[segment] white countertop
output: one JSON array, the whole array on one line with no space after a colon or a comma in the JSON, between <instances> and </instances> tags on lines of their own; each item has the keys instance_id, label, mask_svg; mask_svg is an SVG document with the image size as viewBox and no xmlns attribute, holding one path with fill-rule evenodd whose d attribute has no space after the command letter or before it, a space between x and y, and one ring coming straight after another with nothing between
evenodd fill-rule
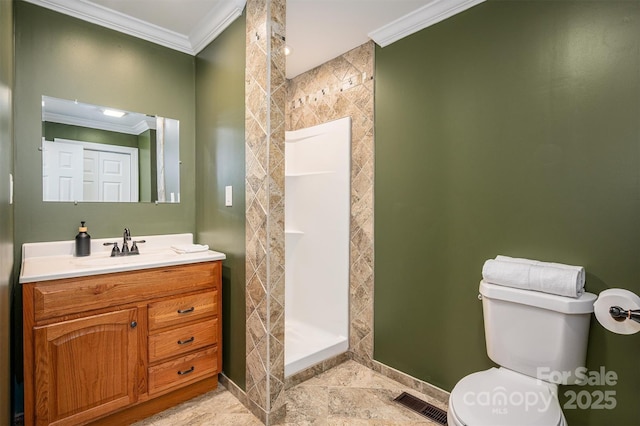
<instances>
[{"instance_id":1,"label":"white countertop","mask_svg":"<svg viewBox=\"0 0 640 426\"><path fill-rule=\"evenodd\" d=\"M19 282L24 283L102 274L202 262L219 260L223 260L227 257L222 253L210 250L193 253L179 254L170 247L189 244L193 244L193 234L173 234L149 236L132 236L132 241L144 240L147 242L138 244L140 255L110 257L112 247L102 245L106 242L116 242L122 247L122 237L98 239L91 239L91 255L83 257L74 257L75 241L63 241L36 243L24 243L22 249L22 266Z\"/></svg>"}]
</instances>

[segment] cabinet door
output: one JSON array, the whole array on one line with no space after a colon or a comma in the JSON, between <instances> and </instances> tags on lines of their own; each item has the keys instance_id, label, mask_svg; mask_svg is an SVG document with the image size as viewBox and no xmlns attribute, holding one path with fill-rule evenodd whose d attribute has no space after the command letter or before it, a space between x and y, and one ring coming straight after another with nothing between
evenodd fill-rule
<instances>
[{"instance_id":1,"label":"cabinet door","mask_svg":"<svg viewBox=\"0 0 640 426\"><path fill-rule=\"evenodd\" d=\"M137 309L133 308L34 328L35 357L36 425L50 424L61 425L81 423L130 404L137 400L136 375L136 365L139 358L137 315Z\"/></svg>"}]
</instances>

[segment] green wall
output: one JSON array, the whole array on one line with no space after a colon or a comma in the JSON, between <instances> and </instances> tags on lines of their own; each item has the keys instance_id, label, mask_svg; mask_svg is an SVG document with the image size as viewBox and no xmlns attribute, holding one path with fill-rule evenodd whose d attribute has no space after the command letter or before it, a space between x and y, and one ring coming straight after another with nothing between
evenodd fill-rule
<instances>
[{"instance_id":1,"label":"green wall","mask_svg":"<svg viewBox=\"0 0 640 426\"><path fill-rule=\"evenodd\" d=\"M375 277L375 356L377 360L449 391L466 374L493 366L486 355L481 305L477 297L483 262L499 254L583 265L587 271L587 290L596 294L609 287L622 287L640 294L640 143L640 1L524 1L489 1L376 52ZM591 371L603 366L619 375L617 386L576 388L590 393L598 389L616 391L616 410L564 410L570 425L638 424L639 337L610 334L592 319L587 364Z\"/></svg>"},{"instance_id":2,"label":"green wall","mask_svg":"<svg viewBox=\"0 0 640 426\"><path fill-rule=\"evenodd\" d=\"M72 240L77 232L78 222L87 220L90 235L95 238L118 236L124 227L130 228L134 236L195 231L195 59L191 56L21 1L14 3L15 27L14 149L15 186L14 253L14 269L19 272L20 250L23 242ZM76 99L82 102L180 119L181 204L121 203L59 203L42 201L41 154L39 150L42 135L41 114L41 99L43 95L67 99ZM12 303L14 308L12 351L14 362L12 366L17 382L15 412L21 411L22 349L21 334L21 300L19 289Z\"/></svg>"},{"instance_id":3,"label":"green wall","mask_svg":"<svg viewBox=\"0 0 640 426\"><path fill-rule=\"evenodd\" d=\"M13 247L13 208L9 200L9 176L13 171L13 133L12 94L14 79L13 12L13 3L9 1L0 1L0 396L0 424L10 424L12 395L11 388L10 359L10 302L12 295L12 272L14 260Z\"/></svg>"},{"instance_id":4,"label":"green wall","mask_svg":"<svg viewBox=\"0 0 640 426\"><path fill-rule=\"evenodd\" d=\"M205 49L198 54L196 64L196 118L197 126L196 159L197 238L199 242L208 244L214 249L224 252L227 257L223 264L223 370L230 379L244 389L245 385L245 184L245 131L244 110L245 28L246 22L244 14L232 24ZM233 187L233 207L225 207L225 188L228 184Z\"/></svg>"},{"instance_id":5,"label":"green wall","mask_svg":"<svg viewBox=\"0 0 640 426\"><path fill-rule=\"evenodd\" d=\"M74 238L80 219L88 222L89 232L94 238L119 235L124 227L129 227L134 235L186 232L195 232L195 58L185 54L18 0L15 4L16 67L15 101L16 197L15 241L17 257L22 242L68 240ZM41 155L39 149L41 137L41 95L77 100L88 103L180 119L181 203L159 205L140 203L81 203L75 206L71 203L42 203Z\"/></svg>"}]
</instances>

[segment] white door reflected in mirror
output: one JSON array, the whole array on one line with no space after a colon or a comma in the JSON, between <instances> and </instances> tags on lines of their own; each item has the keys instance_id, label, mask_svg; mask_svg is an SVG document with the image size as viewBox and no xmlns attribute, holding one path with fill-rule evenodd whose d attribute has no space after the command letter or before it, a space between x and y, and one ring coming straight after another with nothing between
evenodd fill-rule
<instances>
[{"instance_id":1,"label":"white door reflected in mirror","mask_svg":"<svg viewBox=\"0 0 640 426\"><path fill-rule=\"evenodd\" d=\"M42 140L43 163L43 201L74 201L82 199L83 149L81 145L65 143L55 143L51 141Z\"/></svg>"},{"instance_id":2,"label":"white door reflected in mirror","mask_svg":"<svg viewBox=\"0 0 640 426\"><path fill-rule=\"evenodd\" d=\"M52 142L43 139L43 201L130 202L138 202L138 149L111 145L61 139L56 139Z\"/></svg>"}]
</instances>

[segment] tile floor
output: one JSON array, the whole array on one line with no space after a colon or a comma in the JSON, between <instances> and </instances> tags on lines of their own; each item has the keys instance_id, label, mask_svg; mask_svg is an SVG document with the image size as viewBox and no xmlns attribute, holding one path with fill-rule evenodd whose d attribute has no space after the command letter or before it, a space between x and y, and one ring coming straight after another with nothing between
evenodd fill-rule
<instances>
[{"instance_id":1,"label":"tile floor","mask_svg":"<svg viewBox=\"0 0 640 426\"><path fill-rule=\"evenodd\" d=\"M426 395L422 395L392 380L353 361L348 361L294 387L287 391L287 416L283 426L338 426L355 425L391 426L438 425L394 402L394 398L404 391L446 410L446 405ZM263 424L255 417L229 392L220 385L217 390L213 391L158 414L135 424L135 426L202 426L206 425L235 426L259 426Z\"/></svg>"}]
</instances>

